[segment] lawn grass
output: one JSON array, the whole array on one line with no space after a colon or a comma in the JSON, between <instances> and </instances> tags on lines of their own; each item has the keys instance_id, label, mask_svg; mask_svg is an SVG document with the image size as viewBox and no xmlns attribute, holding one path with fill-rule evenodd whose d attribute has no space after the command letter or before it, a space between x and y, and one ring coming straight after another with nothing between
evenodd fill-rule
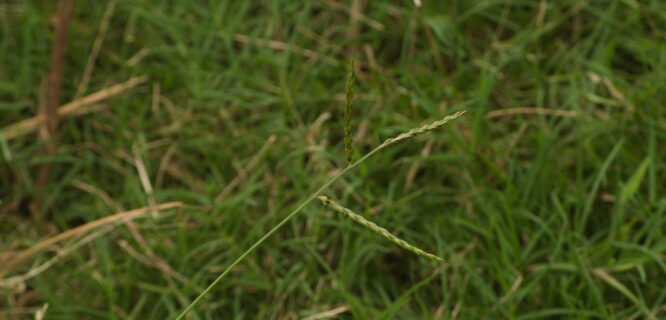
<instances>
[{"instance_id":1,"label":"lawn grass","mask_svg":"<svg viewBox=\"0 0 666 320\"><path fill-rule=\"evenodd\" d=\"M67 102L137 76L149 76L149 81L106 100L104 109L60 121L58 153L46 156L35 133L0 141L0 275L0 318L24 319L48 303L45 319L173 319L227 267L319 187L347 166L344 138L344 111L349 59L355 64L354 100L351 117L354 159L358 159L388 138L464 109L468 115L438 130L382 150L332 185L325 194L419 248L446 260L440 265L406 251L313 202L241 262L190 311L189 319L300 319L330 311L341 319L653 319L666 318L666 4L661 1L426 1L420 9L411 1L152 1L78 2L70 30L62 102ZM35 115L40 101L40 86L48 71L51 34L47 24L57 2L11 0L0 5L0 130ZM129 225L103 226L61 241L5 272L2 266L44 239L119 212L170 202L181 202L175 209L143 214ZM88 85L78 94L85 68L105 14L111 18ZM63 255L40 273L13 286L1 281L28 273L59 254ZM42 163L52 164L50 182L42 189L35 188L35 173ZM42 220L36 219L30 205L40 197Z\"/></svg>"}]
</instances>

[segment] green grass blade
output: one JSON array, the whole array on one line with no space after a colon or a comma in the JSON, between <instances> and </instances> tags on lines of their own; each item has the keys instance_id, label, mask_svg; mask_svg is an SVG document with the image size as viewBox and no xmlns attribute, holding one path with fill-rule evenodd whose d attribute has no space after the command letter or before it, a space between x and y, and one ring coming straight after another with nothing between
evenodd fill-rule
<instances>
[{"instance_id":1,"label":"green grass blade","mask_svg":"<svg viewBox=\"0 0 666 320\"><path fill-rule=\"evenodd\" d=\"M621 149L621 148L625 140L620 140L610 152L606 159L599 169L597 176L594 182L591 190L587 197L582 214L578 227L578 233L583 234L590 214L592 209L593 204L602 181L605 178L607 170L609 169L610 165L613 161Z\"/></svg>"},{"instance_id":2,"label":"green grass blade","mask_svg":"<svg viewBox=\"0 0 666 320\"><path fill-rule=\"evenodd\" d=\"M638 190L643 179L647 171L648 166L650 163L650 158L646 158L630 178L627 183L622 189L620 196L620 203L623 204L627 202Z\"/></svg>"}]
</instances>

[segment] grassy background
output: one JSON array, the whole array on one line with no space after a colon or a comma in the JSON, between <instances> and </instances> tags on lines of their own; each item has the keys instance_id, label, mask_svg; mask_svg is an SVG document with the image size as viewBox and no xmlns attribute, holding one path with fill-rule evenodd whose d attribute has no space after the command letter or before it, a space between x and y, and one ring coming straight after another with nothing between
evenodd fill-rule
<instances>
[{"instance_id":1,"label":"grassy background","mask_svg":"<svg viewBox=\"0 0 666 320\"><path fill-rule=\"evenodd\" d=\"M251 1L79 1L70 31L62 101L75 100L89 54L106 11L114 9L85 95L141 74L151 77L147 83L111 99L106 110L62 121L57 156L44 156L36 134L3 141L0 168L0 264L44 238L114 213L150 205L150 198L136 168L143 163L156 202L183 201L187 206L157 219L143 218L91 240L19 288L0 287L0 318L32 318L36 308L49 304L45 319L171 319L241 253L346 163L343 148L342 112L347 60L354 57L357 70L353 119L357 157L393 135L464 108L470 113L446 128L386 149L336 184L325 194L392 231L397 235L448 260L442 267L406 251L313 203L244 261L192 311L190 319L300 319L336 308L341 319L562 319L638 319L666 317L666 106L666 3L662 1L426 1L420 10L410 0ZM40 84L47 74L51 35L48 23L55 1L4 1L0 6L0 128L35 115L39 103ZM82 239L83 235L40 253L4 276L22 275ZM54 166L46 188L34 189L35 171L44 162ZM505 114L512 107L569 111L562 115ZM35 221L29 206L36 197L42 198L43 221Z\"/></svg>"}]
</instances>

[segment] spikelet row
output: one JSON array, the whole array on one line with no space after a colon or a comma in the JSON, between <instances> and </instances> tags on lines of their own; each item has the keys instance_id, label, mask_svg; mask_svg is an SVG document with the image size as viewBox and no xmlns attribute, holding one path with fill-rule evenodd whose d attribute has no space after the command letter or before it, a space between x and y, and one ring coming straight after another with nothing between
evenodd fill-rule
<instances>
[{"instance_id":1,"label":"spikelet row","mask_svg":"<svg viewBox=\"0 0 666 320\"><path fill-rule=\"evenodd\" d=\"M330 198L323 196L319 196L319 198L325 206L334 210L335 211L343 214L357 223L365 227L387 239L397 245L420 256L439 262L443 262L443 259L414 246L392 234L387 230L370 221L348 209L338 204Z\"/></svg>"},{"instance_id":2,"label":"spikelet row","mask_svg":"<svg viewBox=\"0 0 666 320\"><path fill-rule=\"evenodd\" d=\"M445 117L440 120L430 123L421 127L415 128L412 129L395 137L385 140L380 147L385 147L398 142L435 130L443 126L449 122L458 118L467 112L465 111L460 111Z\"/></svg>"}]
</instances>

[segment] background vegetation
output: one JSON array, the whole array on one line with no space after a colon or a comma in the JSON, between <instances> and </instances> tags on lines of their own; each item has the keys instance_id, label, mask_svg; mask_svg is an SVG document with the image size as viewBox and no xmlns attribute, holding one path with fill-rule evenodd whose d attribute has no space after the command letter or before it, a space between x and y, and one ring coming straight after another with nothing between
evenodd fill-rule
<instances>
[{"instance_id":1,"label":"background vegetation","mask_svg":"<svg viewBox=\"0 0 666 320\"><path fill-rule=\"evenodd\" d=\"M314 203L249 256L190 313L189 319L291 319L335 317L343 319L641 319L666 317L666 106L666 2L657 0L539 1L426 1L391 0L233 1L79 1L70 27L63 80L62 102L70 102L135 77L147 76L148 80L94 104L91 113L61 119L56 153L44 154L44 142L34 133L9 138L9 126L37 115L48 69L52 37L49 21L58 4L54 1L9 1L0 2L0 147L0 319L30 319L48 303L45 319L160 319L173 318L230 263L329 177L346 166L342 124L347 60L354 58L357 74L352 119L356 159L389 137L464 108L469 114L440 130L385 149L324 193L404 239L447 260L441 265L414 255ZM172 209L138 211L130 223L126 214L37 247L40 241L119 212L165 203ZM35 186L36 170L46 162L52 167L46 184Z\"/></svg>"}]
</instances>

